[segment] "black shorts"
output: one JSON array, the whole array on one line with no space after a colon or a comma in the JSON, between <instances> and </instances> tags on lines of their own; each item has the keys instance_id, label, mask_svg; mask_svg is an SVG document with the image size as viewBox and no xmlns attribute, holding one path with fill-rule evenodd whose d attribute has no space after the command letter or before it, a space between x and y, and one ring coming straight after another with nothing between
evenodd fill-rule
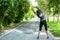
<instances>
[{"instance_id":1,"label":"black shorts","mask_svg":"<svg viewBox=\"0 0 60 40\"><path fill-rule=\"evenodd\" d=\"M44 21L40 21L39 30L40 32L42 29L43 25L44 25L46 32L47 30L47 23L45 19Z\"/></svg>"}]
</instances>

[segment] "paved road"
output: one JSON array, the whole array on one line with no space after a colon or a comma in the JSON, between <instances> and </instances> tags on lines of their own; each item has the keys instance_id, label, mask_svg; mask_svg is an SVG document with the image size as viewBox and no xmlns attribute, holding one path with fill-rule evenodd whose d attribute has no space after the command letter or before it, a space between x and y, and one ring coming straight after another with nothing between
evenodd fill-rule
<instances>
[{"instance_id":1,"label":"paved road","mask_svg":"<svg viewBox=\"0 0 60 40\"><path fill-rule=\"evenodd\" d=\"M40 38L39 39L35 38L37 37L37 34L39 26L39 22L38 18L36 18L29 21L30 22L25 23L22 25L21 25L14 29L9 33L1 37L0 40L57 40L53 37L51 36L53 35L49 34L49 39L46 39L47 35L46 37L46 34L44 30L44 26L41 32ZM49 31L49 33L50 33L50 32Z\"/></svg>"}]
</instances>

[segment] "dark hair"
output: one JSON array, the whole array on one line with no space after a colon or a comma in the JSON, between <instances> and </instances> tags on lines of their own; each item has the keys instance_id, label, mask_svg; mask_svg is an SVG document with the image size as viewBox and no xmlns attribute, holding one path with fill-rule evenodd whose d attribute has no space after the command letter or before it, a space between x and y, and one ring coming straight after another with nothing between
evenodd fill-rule
<instances>
[{"instance_id":1,"label":"dark hair","mask_svg":"<svg viewBox=\"0 0 60 40\"><path fill-rule=\"evenodd\" d=\"M37 10L37 14L41 13L39 12L41 11Z\"/></svg>"}]
</instances>

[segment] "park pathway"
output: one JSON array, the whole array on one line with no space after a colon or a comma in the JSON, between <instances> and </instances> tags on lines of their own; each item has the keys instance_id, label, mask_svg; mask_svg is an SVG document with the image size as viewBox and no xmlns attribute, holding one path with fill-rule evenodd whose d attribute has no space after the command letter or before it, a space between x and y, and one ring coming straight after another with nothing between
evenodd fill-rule
<instances>
[{"instance_id":1,"label":"park pathway","mask_svg":"<svg viewBox=\"0 0 60 40\"><path fill-rule=\"evenodd\" d=\"M37 37L37 34L39 26L39 19L37 18L33 18L35 19L32 19L29 21L21 25L20 25L17 27L13 29L12 30L12 31L1 37L0 36L0 40L57 40L55 38L51 33L50 31L49 33L49 39L46 39L47 35L46 37L46 34L44 30L44 26L42 29L41 34L39 38L40 39L35 38Z\"/></svg>"}]
</instances>

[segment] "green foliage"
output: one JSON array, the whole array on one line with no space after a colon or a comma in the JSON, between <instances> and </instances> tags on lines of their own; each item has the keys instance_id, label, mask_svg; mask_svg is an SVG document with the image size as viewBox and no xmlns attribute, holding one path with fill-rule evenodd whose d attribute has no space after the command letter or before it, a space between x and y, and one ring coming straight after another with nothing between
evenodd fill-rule
<instances>
[{"instance_id":1,"label":"green foliage","mask_svg":"<svg viewBox=\"0 0 60 40\"><path fill-rule=\"evenodd\" d=\"M24 19L27 20L28 20L35 17L35 15L32 11L31 8L30 8L27 14L24 15Z\"/></svg>"},{"instance_id":2,"label":"green foliage","mask_svg":"<svg viewBox=\"0 0 60 40\"><path fill-rule=\"evenodd\" d=\"M52 34L57 37L60 37L60 30L51 30Z\"/></svg>"},{"instance_id":3,"label":"green foliage","mask_svg":"<svg viewBox=\"0 0 60 40\"><path fill-rule=\"evenodd\" d=\"M12 2L11 1L13 0L1 0L0 3L0 7L1 11L0 12L1 18L0 22L1 20L0 24L1 22L3 26L7 26L8 25L12 22L13 22L15 15L15 13L14 13L17 7L16 8L17 2L15 6L15 4L16 0ZM13 5L12 6L12 4L13 4Z\"/></svg>"},{"instance_id":4,"label":"green foliage","mask_svg":"<svg viewBox=\"0 0 60 40\"><path fill-rule=\"evenodd\" d=\"M30 6L29 0L21 0L23 1L19 0L0 0L0 28L1 26L1 25L5 27L6 27L12 23L12 22L17 23L21 22L23 19L25 14L27 14L28 10L29 12ZM28 17L27 16L27 18L28 18Z\"/></svg>"},{"instance_id":5,"label":"green foliage","mask_svg":"<svg viewBox=\"0 0 60 40\"><path fill-rule=\"evenodd\" d=\"M38 6L42 9L44 13L48 13L48 7L47 9L48 5L47 7L48 3L48 0L35 0L38 2Z\"/></svg>"},{"instance_id":6,"label":"green foliage","mask_svg":"<svg viewBox=\"0 0 60 40\"><path fill-rule=\"evenodd\" d=\"M24 16L28 11L30 7L30 4L28 0L21 0L23 1L20 0L19 3L18 8L17 9L19 13L18 14L15 18L15 22L17 23L22 21L20 20L23 20Z\"/></svg>"},{"instance_id":7,"label":"green foliage","mask_svg":"<svg viewBox=\"0 0 60 40\"><path fill-rule=\"evenodd\" d=\"M5 17L5 13L9 6L9 2L10 4L9 0L1 0L0 3L0 28L3 23L3 21L6 22L3 20L7 19Z\"/></svg>"},{"instance_id":8,"label":"green foliage","mask_svg":"<svg viewBox=\"0 0 60 40\"><path fill-rule=\"evenodd\" d=\"M8 9L9 3L9 1L7 0L0 0L0 17L3 16L4 16L4 12Z\"/></svg>"},{"instance_id":9,"label":"green foliage","mask_svg":"<svg viewBox=\"0 0 60 40\"><path fill-rule=\"evenodd\" d=\"M58 14L59 14L60 8L59 10L60 6L59 7L60 3L60 0L56 1L58 0L49 0L48 6L50 13L51 11L52 13L51 8L54 8L52 9L53 11L53 15Z\"/></svg>"},{"instance_id":10,"label":"green foliage","mask_svg":"<svg viewBox=\"0 0 60 40\"><path fill-rule=\"evenodd\" d=\"M58 0L35 0L37 1L39 6L45 13L52 14L52 15L59 14L60 12L60 0L56 1Z\"/></svg>"},{"instance_id":11,"label":"green foliage","mask_svg":"<svg viewBox=\"0 0 60 40\"><path fill-rule=\"evenodd\" d=\"M60 37L60 32L59 34L60 30L60 23L56 22L49 22L47 21L49 28L53 35L56 36Z\"/></svg>"}]
</instances>

